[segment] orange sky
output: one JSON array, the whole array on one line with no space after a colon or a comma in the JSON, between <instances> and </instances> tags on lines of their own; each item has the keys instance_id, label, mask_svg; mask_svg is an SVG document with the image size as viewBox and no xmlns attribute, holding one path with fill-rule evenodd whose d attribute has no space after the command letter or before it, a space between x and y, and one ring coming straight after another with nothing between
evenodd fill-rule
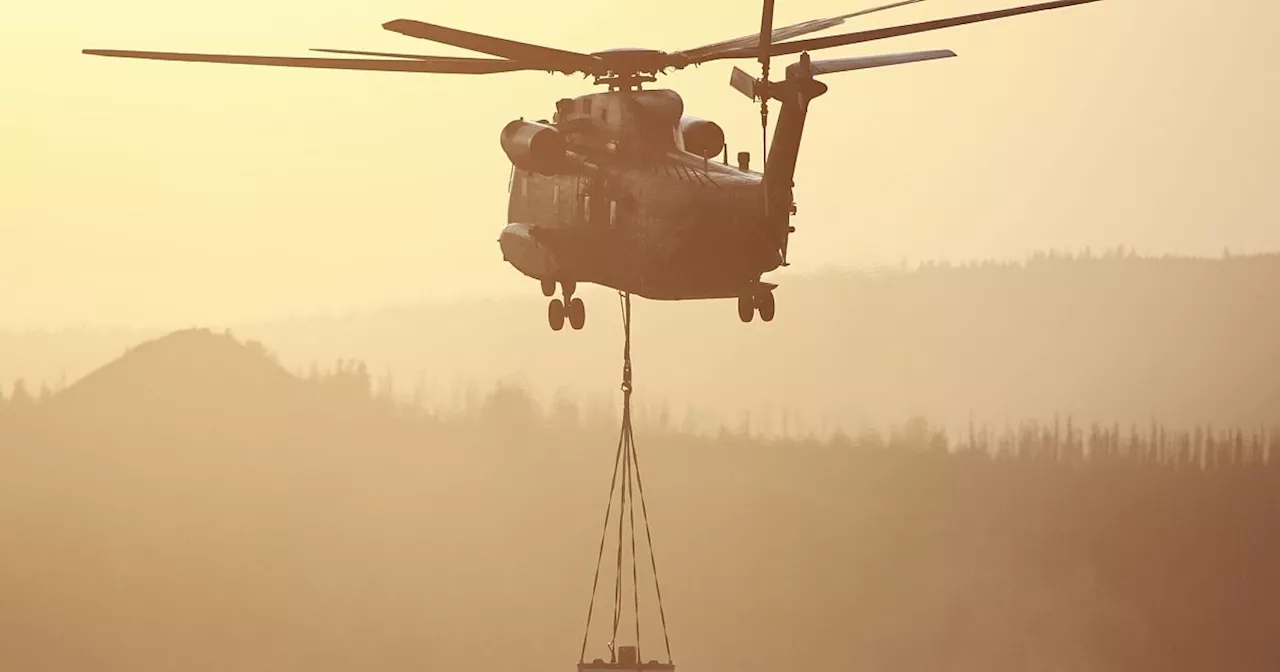
<instances>
[{"instance_id":1,"label":"orange sky","mask_svg":"<svg viewBox=\"0 0 1280 672\"><path fill-rule=\"evenodd\" d=\"M497 141L501 126L517 116L549 116L554 99L592 91L584 80L538 73L461 76L323 71L106 59L79 54L85 47L296 55L314 47L461 53L384 31L379 25L394 18L414 18L578 51L636 45L675 50L757 30L758 2L652 0L632 5L566 0L549 3L456 3L247 0L171 3L158 0L64 0L9 8L0 26L6 57L0 60L0 149L0 328L91 323L171 326L355 309L435 297L521 292L540 297L536 285L502 262L495 239L504 222L508 165ZM1280 249L1276 185L1280 172L1280 111L1273 64L1280 61L1280 7L1257 0L1219 2L1111 0L1092 5L832 50L826 56L951 47L960 58L832 76L830 93L814 103L797 175L798 233L791 242L792 274L827 266L898 264L900 260L1020 257L1035 249L1130 246L1144 252L1213 253ZM716 63L668 76L662 83L681 92L689 113L720 121L734 150L760 151L757 109L727 86L732 63ZM938 0L853 21L850 30L1017 4ZM777 3L778 24L837 14L870 4L825 1Z\"/></svg>"}]
</instances>

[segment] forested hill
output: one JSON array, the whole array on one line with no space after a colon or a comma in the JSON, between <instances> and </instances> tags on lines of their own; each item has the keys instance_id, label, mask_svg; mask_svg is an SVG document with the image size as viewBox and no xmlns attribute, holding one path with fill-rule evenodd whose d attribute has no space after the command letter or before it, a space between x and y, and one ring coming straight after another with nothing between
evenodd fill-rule
<instances>
[{"instance_id":1,"label":"forested hill","mask_svg":"<svg viewBox=\"0 0 1280 672\"><path fill-rule=\"evenodd\" d=\"M906 272L780 274L777 318L772 324L739 324L732 301L635 304L636 374L640 403L667 406L673 417L712 427L750 422L755 430L877 426L919 415L960 430L970 421L997 425L1027 417L1075 417L1079 422L1261 425L1280 419L1280 255L1202 259L1146 258L1114 252L1102 255L1043 255L1019 264L928 265ZM528 296L459 303L401 306L368 313L231 327L236 334L268 342L293 372L342 357L362 359L377 379L389 375L405 394L415 391L437 403L454 403L469 384L483 389L499 381L520 381L544 396L563 391L579 398L607 397L616 387L621 338L616 295L594 287L579 290L589 306L586 331L552 333L545 325L545 301L530 280ZM0 378L56 381L62 374L71 379L132 343L157 334L80 332L0 335Z\"/></svg>"},{"instance_id":2,"label":"forested hill","mask_svg":"<svg viewBox=\"0 0 1280 672\"><path fill-rule=\"evenodd\" d=\"M490 388L467 407L447 414L398 404L378 393L365 366L355 361L293 376L260 344L189 329L144 343L44 399L10 394L0 406L0 670L400 670L496 668L513 661L535 670L571 666L578 658L617 436L617 416L558 403L546 409L517 387ZM837 435L829 440L766 440L733 432L700 438L651 422L636 428L673 658L680 668L761 672L783 669L1114 670L1273 670L1280 664L1274 625L1280 618L1280 433L1245 426L1196 431L1062 424L950 436L918 420L885 434ZM645 659L665 658L653 594L641 592ZM588 639L587 657L607 656L608 629L598 616ZM613 564L607 554L595 614L609 614ZM647 582L643 535L640 579Z\"/></svg>"}]
</instances>

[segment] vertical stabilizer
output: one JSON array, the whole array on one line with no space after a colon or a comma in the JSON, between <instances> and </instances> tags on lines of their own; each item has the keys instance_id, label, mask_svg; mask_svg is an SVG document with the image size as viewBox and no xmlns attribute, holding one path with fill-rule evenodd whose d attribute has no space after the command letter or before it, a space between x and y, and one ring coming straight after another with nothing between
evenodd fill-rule
<instances>
[{"instance_id":1,"label":"vertical stabilizer","mask_svg":"<svg viewBox=\"0 0 1280 672\"><path fill-rule=\"evenodd\" d=\"M776 233L783 259L785 264L787 241L790 230L790 216L793 202L792 195L793 181L809 103L813 99L825 93L827 89L826 85L814 79L811 60L807 53L802 53L799 62L787 67L785 80L768 86L771 97L781 102L782 106L777 120L764 171L768 205L766 219L771 230Z\"/></svg>"}]
</instances>

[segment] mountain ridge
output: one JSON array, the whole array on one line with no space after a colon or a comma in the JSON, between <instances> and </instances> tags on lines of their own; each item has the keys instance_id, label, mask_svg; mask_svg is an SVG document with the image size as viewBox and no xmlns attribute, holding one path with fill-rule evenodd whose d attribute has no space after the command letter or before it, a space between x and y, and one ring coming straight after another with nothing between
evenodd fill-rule
<instances>
[{"instance_id":1,"label":"mountain ridge","mask_svg":"<svg viewBox=\"0 0 1280 672\"><path fill-rule=\"evenodd\" d=\"M666 407L706 425L739 424L748 413L759 428L845 429L852 431L923 415L958 430L970 421L999 424L1007 418L1073 416L1083 422L1212 422L1249 425L1280 420L1280 377L1270 375L1280 358L1280 320L1271 308L1280 279L1280 254L1219 258L1147 258L1116 252L1100 257L1042 255L1022 263L929 264L910 271L875 273L840 271L789 278L778 291L778 318L772 324L738 324L732 302L636 303L635 356L637 403ZM578 290L588 304L588 326L582 333L553 333L545 326L545 300L539 294L481 301L404 304L340 317L326 316L230 327L232 332L270 345L287 370L299 373L315 364L356 357L379 379L390 374L399 393L439 406L457 405L469 388L516 381L545 399L564 394L579 399L611 399L618 376L621 335L613 292L589 286ZM57 376L77 347L81 363L143 336L112 335L112 345L51 345L0 334L0 378L37 377L35 363L44 362L45 378Z\"/></svg>"}]
</instances>

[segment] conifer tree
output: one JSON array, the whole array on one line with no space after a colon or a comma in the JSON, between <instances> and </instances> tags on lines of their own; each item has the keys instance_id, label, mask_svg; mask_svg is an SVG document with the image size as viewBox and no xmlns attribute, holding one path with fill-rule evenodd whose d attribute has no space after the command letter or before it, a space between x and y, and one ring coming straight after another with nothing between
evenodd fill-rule
<instances>
[{"instance_id":1,"label":"conifer tree","mask_svg":"<svg viewBox=\"0 0 1280 672\"><path fill-rule=\"evenodd\" d=\"M10 407L16 411L24 411L34 404L34 399L28 390L25 379L19 378L13 384L9 402Z\"/></svg>"}]
</instances>

